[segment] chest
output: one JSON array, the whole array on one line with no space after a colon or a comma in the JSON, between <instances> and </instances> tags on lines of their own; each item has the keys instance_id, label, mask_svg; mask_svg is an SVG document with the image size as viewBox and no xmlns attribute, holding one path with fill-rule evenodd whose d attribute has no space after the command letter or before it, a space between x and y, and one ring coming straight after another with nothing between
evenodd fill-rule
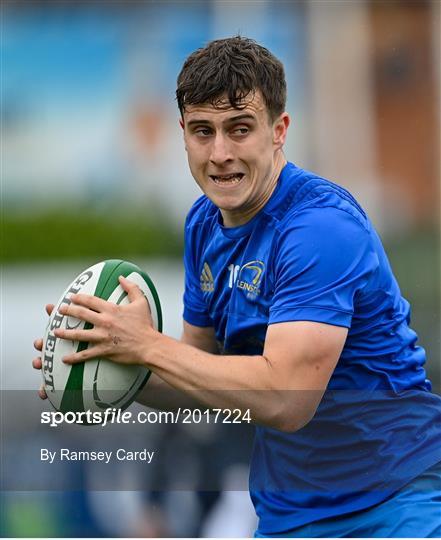
<instances>
[{"instance_id":1,"label":"chest","mask_svg":"<svg viewBox=\"0 0 441 540\"><path fill-rule=\"evenodd\" d=\"M271 262L274 239L272 232L262 227L255 230L250 236L239 238L228 238L220 234L215 235L205 244L199 266L200 278L200 287L207 310L214 324L217 339L223 352L254 354L260 354L263 348L272 296L274 291L274 282Z\"/></svg>"}]
</instances>

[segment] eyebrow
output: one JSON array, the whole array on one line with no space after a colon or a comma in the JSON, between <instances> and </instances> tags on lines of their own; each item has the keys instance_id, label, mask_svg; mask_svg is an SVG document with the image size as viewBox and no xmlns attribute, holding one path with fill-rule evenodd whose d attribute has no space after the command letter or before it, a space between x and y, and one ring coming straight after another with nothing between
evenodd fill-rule
<instances>
[{"instance_id":1,"label":"eyebrow","mask_svg":"<svg viewBox=\"0 0 441 540\"><path fill-rule=\"evenodd\" d=\"M255 121L255 116L251 114L247 113L244 113L227 119L224 123L228 124L243 120L251 120ZM188 121L187 125L189 126L198 125L209 125L212 123L211 122L205 119L194 119L189 121Z\"/></svg>"}]
</instances>

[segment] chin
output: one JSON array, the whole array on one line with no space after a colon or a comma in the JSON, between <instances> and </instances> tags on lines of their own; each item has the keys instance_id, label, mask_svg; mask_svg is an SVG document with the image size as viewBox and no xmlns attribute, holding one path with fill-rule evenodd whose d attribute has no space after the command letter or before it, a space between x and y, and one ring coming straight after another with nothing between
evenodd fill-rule
<instances>
[{"instance_id":1,"label":"chin","mask_svg":"<svg viewBox=\"0 0 441 540\"><path fill-rule=\"evenodd\" d=\"M222 196L218 194L211 194L207 193L207 197L221 210L230 211L239 210L243 205L242 197Z\"/></svg>"}]
</instances>

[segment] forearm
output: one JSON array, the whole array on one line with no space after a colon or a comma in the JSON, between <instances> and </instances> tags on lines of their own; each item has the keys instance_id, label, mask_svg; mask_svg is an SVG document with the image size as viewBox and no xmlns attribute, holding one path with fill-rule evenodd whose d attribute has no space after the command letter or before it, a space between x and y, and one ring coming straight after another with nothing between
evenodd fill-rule
<instances>
[{"instance_id":1,"label":"forearm","mask_svg":"<svg viewBox=\"0 0 441 540\"><path fill-rule=\"evenodd\" d=\"M160 410L173 411L180 408L193 409L204 407L205 405L187 393L172 386L159 377L156 373L152 373L147 383L137 397L137 402L143 405ZM189 329L188 325L184 321L184 331L181 337L181 342L192 346L206 352L217 354L218 350L215 339L214 330L205 328Z\"/></svg>"},{"instance_id":2,"label":"forearm","mask_svg":"<svg viewBox=\"0 0 441 540\"><path fill-rule=\"evenodd\" d=\"M150 369L171 387L188 395L196 402L212 408L249 410L255 422L279 429L293 431L303 426L313 417L342 351L348 332L347 328L328 324L303 321L282 322L268 326L262 355L244 356L217 355L216 337L214 327L199 328L184 321L184 344L155 330L149 317L145 298L137 286L121 277L121 283L129 295L129 305L115 305L91 295L72 295L71 304L60 309L60 313L79 318L94 325L92 329L72 329L58 328L53 331L57 338L90 343L88 348L65 356L62 360L67 364L74 364L98 357L107 357L111 360L123 364L137 363ZM140 401L153 406L170 407L170 399L161 397L161 386L157 399L148 398L148 386Z\"/></svg>"},{"instance_id":3,"label":"forearm","mask_svg":"<svg viewBox=\"0 0 441 540\"><path fill-rule=\"evenodd\" d=\"M264 356L223 356L211 354L163 335L158 335L145 352L143 361L161 379L177 390L191 398L193 404L197 403L212 408L250 410L253 422L271 427L283 429L286 421L286 400L291 400L291 407L297 410L298 418L290 418L290 426L302 427L302 407L294 407L294 397L292 392L281 392L275 389L283 387L277 379L277 374Z\"/></svg>"},{"instance_id":4,"label":"forearm","mask_svg":"<svg viewBox=\"0 0 441 540\"><path fill-rule=\"evenodd\" d=\"M171 386L154 373L152 373L149 379L137 396L136 401L142 405L159 410L172 411L182 408L195 409L204 406L188 394Z\"/></svg>"}]
</instances>

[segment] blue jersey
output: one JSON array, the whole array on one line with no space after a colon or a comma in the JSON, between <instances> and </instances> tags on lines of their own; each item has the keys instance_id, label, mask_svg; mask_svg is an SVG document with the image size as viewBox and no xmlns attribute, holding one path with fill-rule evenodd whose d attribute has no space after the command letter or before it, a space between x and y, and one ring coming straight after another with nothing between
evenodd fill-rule
<instances>
[{"instance_id":1,"label":"blue jersey","mask_svg":"<svg viewBox=\"0 0 441 540\"><path fill-rule=\"evenodd\" d=\"M196 201L186 220L184 319L195 326L213 326L222 354L262 354L268 324L290 321L315 321L349 328L347 340L326 392L312 421L295 433L283 433L273 429L257 427L250 475L250 491L259 519L259 534L274 534L320 519L358 510L377 504L441 459L440 398L432 393L424 368L425 352L417 343L417 334L409 327L410 307L401 294L378 235L362 208L345 189L289 163L283 169L270 200L254 218L242 226L231 228L223 227L220 211L204 196Z\"/></svg>"}]
</instances>

